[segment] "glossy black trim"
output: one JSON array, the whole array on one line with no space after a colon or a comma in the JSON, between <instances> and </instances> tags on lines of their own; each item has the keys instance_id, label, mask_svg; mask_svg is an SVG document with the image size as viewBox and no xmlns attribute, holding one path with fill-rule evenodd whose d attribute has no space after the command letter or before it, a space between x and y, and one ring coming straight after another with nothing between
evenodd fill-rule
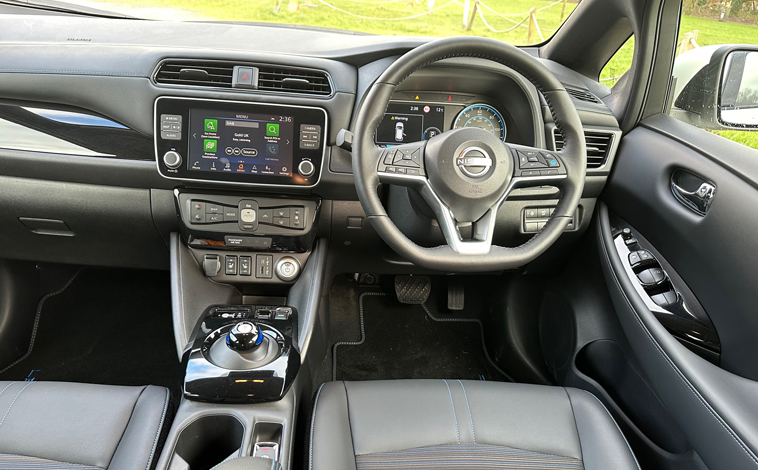
<instances>
[{"instance_id":1,"label":"glossy black trim","mask_svg":"<svg viewBox=\"0 0 758 470\"><path fill-rule=\"evenodd\" d=\"M285 320L277 320L273 318L261 318L260 311L265 310L276 310L279 306L256 306L252 305L222 306L210 306L201 317L191 337L188 348L184 352L182 361L185 371L183 382L183 393L186 398L192 400L217 403L254 403L280 400L287 392L295 379L301 363L301 358L297 345L297 310L290 307L292 314ZM243 319L254 321L264 331L274 331L278 339L280 354L274 361L258 369L242 370L230 370L216 366L206 358L207 350L215 340L222 340L226 335L216 333L230 327ZM234 318L224 318L220 316L219 310L241 312L246 316Z\"/></svg>"}]
</instances>

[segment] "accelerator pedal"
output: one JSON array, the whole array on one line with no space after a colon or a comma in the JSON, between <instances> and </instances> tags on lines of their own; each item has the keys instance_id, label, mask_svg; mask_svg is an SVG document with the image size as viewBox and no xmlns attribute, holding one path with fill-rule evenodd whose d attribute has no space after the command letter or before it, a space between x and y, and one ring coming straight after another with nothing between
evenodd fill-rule
<instances>
[{"instance_id":1,"label":"accelerator pedal","mask_svg":"<svg viewBox=\"0 0 758 470\"><path fill-rule=\"evenodd\" d=\"M394 282L396 295L399 301L404 304L412 304L417 305L425 303L429 296L431 291L431 279L426 276L396 276Z\"/></svg>"},{"instance_id":2,"label":"accelerator pedal","mask_svg":"<svg viewBox=\"0 0 758 470\"><path fill-rule=\"evenodd\" d=\"M465 293L463 284L456 280L450 279L448 281L448 309L454 311L459 311L464 309L465 301Z\"/></svg>"}]
</instances>

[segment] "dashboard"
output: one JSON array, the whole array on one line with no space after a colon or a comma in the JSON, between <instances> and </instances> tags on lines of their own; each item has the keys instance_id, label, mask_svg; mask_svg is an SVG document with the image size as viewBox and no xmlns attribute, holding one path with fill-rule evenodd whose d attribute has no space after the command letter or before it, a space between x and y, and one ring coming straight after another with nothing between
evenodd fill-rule
<instances>
[{"instance_id":1,"label":"dashboard","mask_svg":"<svg viewBox=\"0 0 758 470\"><path fill-rule=\"evenodd\" d=\"M40 15L0 15L0 52L5 60L0 75L0 180L7 196L0 201L0 256L74 263L160 268L167 266L169 234L182 231L197 246L216 248L232 240L267 250L306 250L321 235L344 252L343 262L364 266L392 256L371 229L356 195L350 152L337 145L338 131L351 128L367 90L399 54L429 39L373 36L346 36L340 32L288 29L285 35L270 34L284 29L260 25L168 23L142 22ZM507 142L554 150L561 145L550 115L534 86L512 69L480 59L453 58L419 69L398 86L375 136L378 145L389 146L427 139L455 128L476 126ZM612 112L598 98L604 91L568 68L544 62L564 84L594 98L575 101L586 131L598 134L598 165L588 169L584 198L569 238L587 228L594 199L600 192L611 168L620 132ZM519 244L531 237L532 209L553 208L558 195L552 188L539 188L515 193L502 207L494 240L501 244ZM432 244L440 231L414 195L390 185L382 192L389 215L408 221L397 225ZM273 220L243 221L244 205L254 201L264 217L271 209ZM181 194L188 194L209 212L193 214ZM221 36L225 40L216 50L205 47ZM192 216L201 216L202 223L191 224Z\"/></svg>"}]
</instances>

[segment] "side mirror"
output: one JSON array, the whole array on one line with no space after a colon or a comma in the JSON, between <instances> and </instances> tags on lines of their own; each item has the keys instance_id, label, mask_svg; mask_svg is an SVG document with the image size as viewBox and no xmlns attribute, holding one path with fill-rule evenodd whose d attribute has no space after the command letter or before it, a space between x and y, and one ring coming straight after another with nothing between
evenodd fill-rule
<instances>
[{"instance_id":1,"label":"side mirror","mask_svg":"<svg viewBox=\"0 0 758 470\"><path fill-rule=\"evenodd\" d=\"M674 107L670 112L677 118L701 128L716 130L758 130L758 45L725 45L724 46L695 49L679 56L677 62L686 55L711 53L710 58L689 80L674 99ZM689 78L674 76L677 80ZM675 75L678 68L675 61Z\"/></svg>"}]
</instances>

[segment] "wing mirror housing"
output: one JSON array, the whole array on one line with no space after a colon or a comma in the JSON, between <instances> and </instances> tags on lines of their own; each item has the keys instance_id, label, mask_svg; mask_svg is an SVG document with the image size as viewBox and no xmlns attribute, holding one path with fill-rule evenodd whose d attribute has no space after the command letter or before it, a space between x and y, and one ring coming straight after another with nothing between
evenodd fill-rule
<instances>
[{"instance_id":1,"label":"wing mirror housing","mask_svg":"<svg viewBox=\"0 0 758 470\"><path fill-rule=\"evenodd\" d=\"M708 62L697 71L673 98L673 107L670 113L677 118L701 128L716 130L758 130L758 45L721 45L703 52L713 51ZM687 54L700 54L698 48L678 56L677 62ZM676 77L677 65L675 61L675 78L679 80L687 77Z\"/></svg>"}]
</instances>

